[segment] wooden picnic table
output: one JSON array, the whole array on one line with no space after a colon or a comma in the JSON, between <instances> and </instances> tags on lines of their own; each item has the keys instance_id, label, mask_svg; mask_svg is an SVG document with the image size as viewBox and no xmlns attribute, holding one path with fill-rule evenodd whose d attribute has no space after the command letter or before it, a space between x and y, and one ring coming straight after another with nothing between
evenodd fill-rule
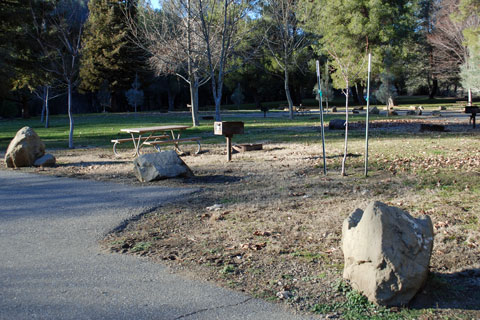
<instances>
[{"instance_id":1,"label":"wooden picnic table","mask_svg":"<svg viewBox=\"0 0 480 320\"><path fill-rule=\"evenodd\" d=\"M180 138L181 131L186 130L190 126L182 125L167 125L163 126L144 127L134 128L126 128L119 131L131 134L131 139L116 139L111 141L114 142L114 153L117 154L116 149L116 145L121 142L132 141L134 145L134 156L138 156L140 150L143 145L151 145L171 143L175 144L176 151L178 148L178 142L187 141L199 140L199 138L181 139ZM158 136L153 135L160 132L161 133L169 133L170 135L165 134Z\"/></svg>"},{"instance_id":2,"label":"wooden picnic table","mask_svg":"<svg viewBox=\"0 0 480 320\"><path fill-rule=\"evenodd\" d=\"M465 113L468 113L472 115L470 115L469 124L473 122L473 127L475 130L476 126L476 117L477 113L480 113L480 108L477 106L466 106L465 109Z\"/></svg>"}]
</instances>

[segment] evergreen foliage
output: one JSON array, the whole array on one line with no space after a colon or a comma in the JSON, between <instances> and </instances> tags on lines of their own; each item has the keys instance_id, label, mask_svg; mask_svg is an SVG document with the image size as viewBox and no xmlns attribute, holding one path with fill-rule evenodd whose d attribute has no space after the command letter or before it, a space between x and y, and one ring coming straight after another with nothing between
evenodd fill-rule
<instances>
[{"instance_id":1,"label":"evergreen foliage","mask_svg":"<svg viewBox=\"0 0 480 320\"><path fill-rule=\"evenodd\" d=\"M139 54L136 48L129 40L128 28L125 22L125 14L124 10L128 10L130 14L134 15L136 1L94 0L90 0L88 5L89 11L89 16L85 26L85 31L82 40L83 45L80 74L82 80L81 85L82 89L88 91L98 91L106 80L109 85L109 89L114 95L128 88L140 66Z\"/></svg>"},{"instance_id":2,"label":"evergreen foliage","mask_svg":"<svg viewBox=\"0 0 480 320\"><path fill-rule=\"evenodd\" d=\"M372 74L378 74L382 71L385 53L388 48L397 48L403 45L408 35L412 33L415 27L414 7L414 1L406 0L395 1L379 0L343 0L341 1L304 1L303 11L311 13L308 19L304 18L305 28L309 31L318 35L319 41L315 48L319 54L335 54L340 60L334 58L331 63L333 86L338 89L345 88L345 80L341 72L340 61L345 65L351 65L348 72L350 85L364 81L366 72L366 63L361 63L366 60L367 52L372 52Z\"/></svg>"}]
</instances>

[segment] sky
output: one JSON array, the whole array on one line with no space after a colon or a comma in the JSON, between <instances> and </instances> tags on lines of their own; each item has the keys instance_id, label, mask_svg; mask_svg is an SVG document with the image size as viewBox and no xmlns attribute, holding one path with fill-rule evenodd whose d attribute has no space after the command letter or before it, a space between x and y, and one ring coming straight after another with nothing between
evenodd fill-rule
<instances>
[{"instance_id":1,"label":"sky","mask_svg":"<svg viewBox=\"0 0 480 320\"><path fill-rule=\"evenodd\" d=\"M159 6L159 0L151 0L151 5L152 3L153 8L158 8Z\"/></svg>"}]
</instances>

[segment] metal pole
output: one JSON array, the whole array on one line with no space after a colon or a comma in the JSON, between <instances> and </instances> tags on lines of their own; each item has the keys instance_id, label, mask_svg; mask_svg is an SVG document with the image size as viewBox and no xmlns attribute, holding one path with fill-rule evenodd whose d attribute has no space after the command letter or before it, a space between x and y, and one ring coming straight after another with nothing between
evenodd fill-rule
<instances>
[{"instance_id":1,"label":"metal pole","mask_svg":"<svg viewBox=\"0 0 480 320\"><path fill-rule=\"evenodd\" d=\"M227 161L231 161L232 157L232 136L227 135L226 137L227 143Z\"/></svg>"},{"instance_id":2,"label":"metal pole","mask_svg":"<svg viewBox=\"0 0 480 320\"><path fill-rule=\"evenodd\" d=\"M370 88L370 84L371 64L371 53L369 53L368 58L368 71L367 90L367 94L366 121L366 132L365 153L365 167L364 172L366 178L368 175L368 154L369 134L369 114Z\"/></svg>"},{"instance_id":3,"label":"metal pole","mask_svg":"<svg viewBox=\"0 0 480 320\"><path fill-rule=\"evenodd\" d=\"M316 62L317 80L318 89L319 101L319 109L320 113L321 129L322 142L323 156L323 170L325 176L327 172L326 169L326 163L325 142L324 125L322 95L320 73L320 67L318 59Z\"/></svg>"}]
</instances>

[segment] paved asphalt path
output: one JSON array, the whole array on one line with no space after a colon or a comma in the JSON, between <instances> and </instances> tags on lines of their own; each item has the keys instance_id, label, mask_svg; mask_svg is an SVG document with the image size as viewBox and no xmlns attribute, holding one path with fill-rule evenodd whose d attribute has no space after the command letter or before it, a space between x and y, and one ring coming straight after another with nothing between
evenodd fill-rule
<instances>
[{"instance_id":1,"label":"paved asphalt path","mask_svg":"<svg viewBox=\"0 0 480 320\"><path fill-rule=\"evenodd\" d=\"M146 259L126 255L102 253L99 248L98 240L128 219L149 211L168 201L182 201L179 197L187 196L195 190L154 187L136 187L107 183L29 174L0 170L0 319L206 319L307 319L287 312L279 305L272 304L206 283L194 281L169 273L164 266L150 262Z\"/></svg>"}]
</instances>

